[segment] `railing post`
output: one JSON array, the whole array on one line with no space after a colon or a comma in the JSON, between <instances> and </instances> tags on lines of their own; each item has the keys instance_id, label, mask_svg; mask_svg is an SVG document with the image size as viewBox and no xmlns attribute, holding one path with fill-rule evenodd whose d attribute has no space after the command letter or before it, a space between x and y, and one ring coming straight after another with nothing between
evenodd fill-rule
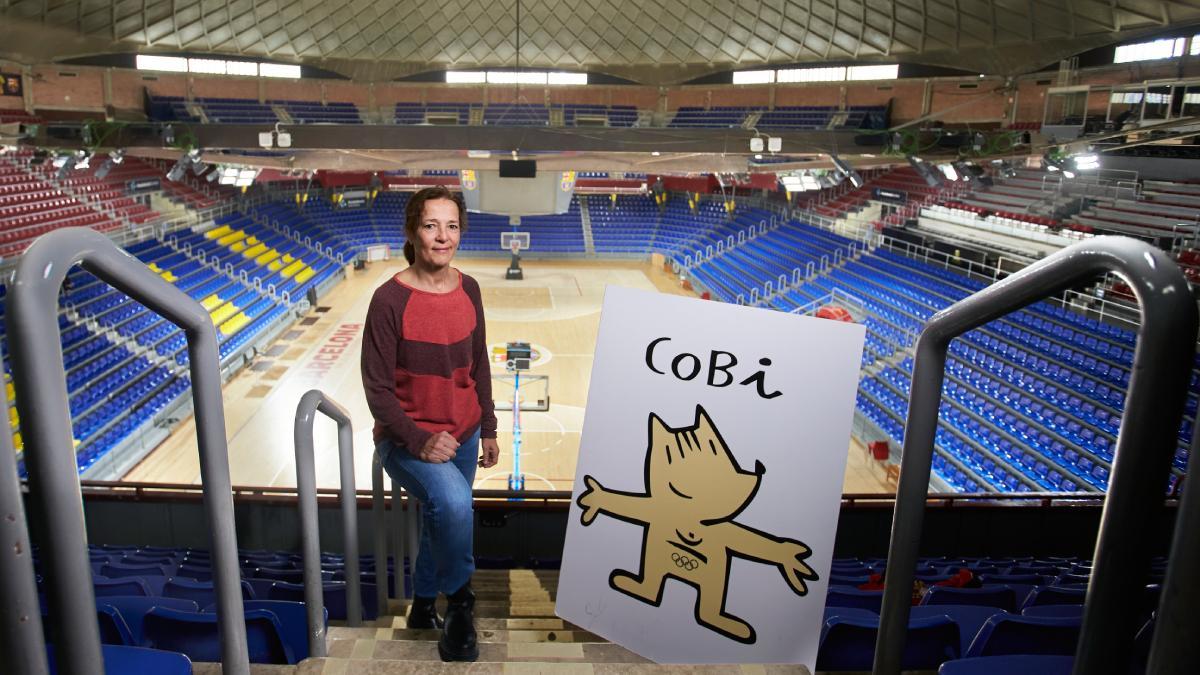
<instances>
[{"instance_id":1,"label":"railing post","mask_svg":"<svg viewBox=\"0 0 1200 675\"><path fill-rule=\"evenodd\" d=\"M103 670L80 488L64 372L62 348L58 340L45 337L58 334L57 295L68 270L76 263L186 331L205 509L211 538L212 568L217 601L223 672L249 675L249 666L226 438L216 331L205 308L120 249L103 235L87 228L62 228L42 236L22 254L7 300L7 329L29 476L31 512L45 527L44 556L52 631L60 637L55 653L58 673L80 675Z\"/></svg>"},{"instance_id":2,"label":"railing post","mask_svg":"<svg viewBox=\"0 0 1200 675\"><path fill-rule=\"evenodd\" d=\"M373 549L377 605L377 616L387 615L389 597L395 597L388 593L388 552L387 548L388 536L383 471L378 453L372 453L372 505L373 527ZM403 583L402 567L398 564L396 568L396 583Z\"/></svg>"},{"instance_id":3,"label":"railing post","mask_svg":"<svg viewBox=\"0 0 1200 675\"><path fill-rule=\"evenodd\" d=\"M1151 529L1145 524L1159 522L1165 485L1176 446L1175 438L1186 398L1198 322L1197 308L1182 274L1166 253L1146 243L1126 238L1105 236L1072 245L933 315L918 339L888 559L879 634L876 642L874 674L891 675L900 671L911 601L911 580L915 572L948 345L954 337L1105 271L1115 271L1127 282L1140 302L1142 315L1129 388L1093 560L1093 566L1073 668L1076 675L1125 672L1128 655L1132 652L1141 595L1130 591L1149 570ZM1161 657L1195 649L1196 615L1181 603L1195 598L1195 580L1182 582L1192 593L1162 593L1159 616L1182 622L1155 645ZM1195 573L1194 569L1180 570L1173 558L1172 581Z\"/></svg>"},{"instance_id":4,"label":"railing post","mask_svg":"<svg viewBox=\"0 0 1200 675\"><path fill-rule=\"evenodd\" d=\"M11 433L0 433L0 543L0 595L4 600L0 605L0 672L33 675L45 675L49 672L31 549L17 471ZM0 397L0 416L8 420L7 397Z\"/></svg>"},{"instance_id":5,"label":"railing post","mask_svg":"<svg viewBox=\"0 0 1200 675\"><path fill-rule=\"evenodd\" d=\"M420 544L423 532L423 526L421 514L422 506L419 500L410 492L406 491L408 509L402 512L405 519L404 531L406 538L405 546L410 559L410 571L413 582L413 595L415 596L416 565L420 556Z\"/></svg>"},{"instance_id":6,"label":"railing post","mask_svg":"<svg viewBox=\"0 0 1200 675\"><path fill-rule=\"evenodd\" d=\"M305 392L298 404L294 424L294 438L304 575L304 591L308 617L308 638L310 654L318 657L326 655L323 592L315 478L315 457L313 425L318 411L337 422L341 488L340 501L344 542L347 595L347 623L353 627L362 624L361 569L359 564L356 495L353 464L353 433L349 413L319 390Z\"/></svg>"},{"instance_id":7,"label":"railing post","mask_svg":"<svg viewBox=\"0 0 1200 675\"><path fill-rule=\"evenodd\" d=\"M396 578L396 585L395 594L396 598L406 598L410 596L405 583L405 563L407 544L407 532L400 484L392 479L391 484L392 504L390 522L394 563L394 571ZM413 566L410 566L410 574L415 564L416 551L414 549L411 554Z\"/></svg>"}]
</instances>

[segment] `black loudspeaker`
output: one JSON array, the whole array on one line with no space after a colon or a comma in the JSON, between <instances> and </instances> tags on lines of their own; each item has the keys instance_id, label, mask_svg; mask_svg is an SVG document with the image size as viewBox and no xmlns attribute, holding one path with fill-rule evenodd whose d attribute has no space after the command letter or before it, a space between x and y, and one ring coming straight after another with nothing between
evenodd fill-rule
<instances>
[{"instance_id":1,"label":"black loudspeaker","mask_svg":"<svg viewBox=\"0 0 1200 675\"><path fill-rule=\"evenodd\" d=\"M310 286L306 292L306 298L309 303L310 307L316 308L318 300L318 295L315 287Z\"/></svg>"},{"instance_id":2,"label":"black loudspeaker","mask_svg":"<svg viewBox=\"0 0 1200 675\"><path fill-rule=\"evenodd\" d=\"M499 176L502 178L535 178L537 171L535 160L499 160Z\"/></svg>"}]
</instances>

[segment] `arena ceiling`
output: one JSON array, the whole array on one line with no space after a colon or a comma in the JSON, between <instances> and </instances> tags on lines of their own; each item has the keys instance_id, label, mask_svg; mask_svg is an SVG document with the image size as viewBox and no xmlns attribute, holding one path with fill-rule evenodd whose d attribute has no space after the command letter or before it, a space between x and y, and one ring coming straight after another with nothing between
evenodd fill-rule
<instances>
[{"instance_id":1,"label":"arena ceiling","mask_svg":"<svg viewBox=\"0 0 1200 675\"><path fill-rule=\"evenodd\" d=\"M525 67L603 72L647 84L672 84L728 69L825 61L912 62L1008 76L1035 70L1082 51L1200 21L1200 0L728 0L520 0L519 65ZM385 81L431 70L518 66L517 0L376 1L372 0L91 0L56 2L45 0L0 0L0 56L25 64L114 53L206 53L271 59L315 66L363 81Z\"/></svg>"}]
</instances>

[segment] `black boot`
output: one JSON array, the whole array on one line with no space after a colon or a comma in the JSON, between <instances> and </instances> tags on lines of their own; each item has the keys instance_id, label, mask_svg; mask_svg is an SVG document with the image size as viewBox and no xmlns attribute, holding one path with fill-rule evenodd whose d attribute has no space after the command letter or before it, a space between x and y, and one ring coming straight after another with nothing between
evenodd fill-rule
<instances>
[{"instance_id":1,"label":"black boot","mask_svg":"<svg viewBox=\"0 0 1200 675\"><path fill-rule=\"evenodd\" d=\"M437 614L435 606L436 598L425 598L414 595L412 604L408 613L407 625L408 629L440 629L443 625L443 621Z\"/></svg>"},{"instance_id":2,"label":"black boot","mask_svg":"<svg viewBox=\"0 0 1200 675\"><path fill-rule=\"evenodd\" d=\"M475 602L475 596L468 583L448 597L448 605L444 629L438 646L440 656L443 661L477 661L479 652L473 618L473 610Z\"/></svg>"}]
</instances>

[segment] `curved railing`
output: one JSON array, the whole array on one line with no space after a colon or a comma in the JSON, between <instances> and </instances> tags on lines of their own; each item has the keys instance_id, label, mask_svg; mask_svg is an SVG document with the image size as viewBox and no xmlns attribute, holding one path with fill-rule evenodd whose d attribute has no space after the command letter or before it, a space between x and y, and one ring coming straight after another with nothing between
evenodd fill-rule
<instances>
[{"instance_id":1,"label":"curved railing","mask_svg":"<svg viewBox=\"0 0 1200 675\"><path fill-rule=\"evenodd\" d=\"M315 456L313 428L317 412L322 413L336 422L338 430L338 445L341 486L340 498L345 558L347 605L347 624L353 627L362 626L361 572L358 550L357 507L353 461L353 433L349 412L319 390L310 390L303 395L297 407L294 425L294 437L303 565L304 591L308 623L309 654L318 658L326 655L325 620L315 477Z\"/></svg>"},{"instance_id":2,"label":"curved railing","mask_svg":"<svg viewBox=\"0 0 1200 675\"><path fill-rule=\"evenodd\" d=\"M57 316L59 290L68 271L77 264L185 330L187 340L203 490L211 541L213 578L216 593L223 669L225 673L249 674L249 666L228 458L216 330L207 311L184 292L161 278L102 234L86 228L63 228L42 236L22 254L6 299L7 336L24 442L32 514L44 525L42 547L52 634L59 636L55 651L58 672L69 675L101 672L103 665L76 459ZM38 636L36 648L44 649Z\"/></svg>"},{"instance_id":3,"label":"curved railing","mask_svg":"<svg viewBox=\"0 0 1200 675\"><path fill-rule=\"evenodd\" d=\"M1122 672L1133 649L1139 597L1129 586L1147 575L1151 556L1147 523L1157 522L1176 444L1175 434L1184 408L1197 331L1197 308L1185 278L1166 253L1143 242L1119 237L1098 237L1067 248L933 315L918 339L888 559L885 588L874 665L875 674L899 674L908 624L912 590L903 580L914 578L948 347L952 338L1103 272L1114 271L1125 279L1141 302L1142 317L1128 395L1093 560L1093 566L1074 665L1076 675ZM1175 665L1194 642L1200 623L1181 598L1196 598L1195 568L1180 569L1181 559L1171 559L1158 616L1176 618L1179 624L1155 637L1150 672L1156 672L1155 663ZM1176 524L1175 547L1189 550L1194 563L1196 543L1180 541L1196 534L1180 528L1196 521L1197 491L1190 485Z\"/></svg>"}]
</instances>

